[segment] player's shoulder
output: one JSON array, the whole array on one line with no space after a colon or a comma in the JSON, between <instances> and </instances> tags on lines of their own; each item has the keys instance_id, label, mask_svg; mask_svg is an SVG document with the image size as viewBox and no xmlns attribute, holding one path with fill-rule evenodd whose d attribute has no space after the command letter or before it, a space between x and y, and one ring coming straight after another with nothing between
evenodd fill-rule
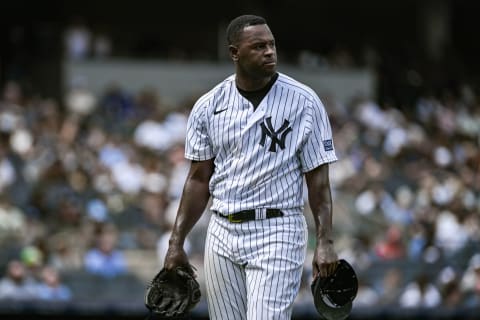
<instances>
[{"instance_id":1,"label":"player's shoulder","mask_svg":"<svg viewBox=\"0 0 480 320\"><path fill-rule=\"evenodd\" d=\"M286 74L282 73L279 72L279 76L277 80L278 85L285 87L296 92L301 95L310 100L315 100L319 99L319 98L316 92L308 85Z\"/></svg>"},{"instance_id":2,"label":"player's shoulder","mask_svg":"<svg viewBox=\"0 0 480 320\"><path fill-rule=\"evenodd\" d=\"M234 86L235 76L231 75L220 82L208 91L199 97L194 104L193 111L197 111L203 110L216 103L220 99L225 95L225 91L229 90Z\"/></svg>"},{"instance_id":3,"label":"player's shoulder","mask_svg":"<svg viewBox=\"0 0 480 320\"><path fill-rule=\"evenodd\" d=\"M304 98L310 102L306 106L314 106L316 105L323 106L319 96L310 86L298 80L297 80L290 76L280 72L277 81L277 85L284 87L289 90L293 90L296 93Z\"/></svg>"}]
</instances>

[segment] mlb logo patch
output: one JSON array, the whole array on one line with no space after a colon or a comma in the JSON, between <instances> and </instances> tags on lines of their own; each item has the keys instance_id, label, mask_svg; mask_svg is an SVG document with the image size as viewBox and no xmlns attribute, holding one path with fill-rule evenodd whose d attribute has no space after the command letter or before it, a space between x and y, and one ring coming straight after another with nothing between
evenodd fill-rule
<instances>
[{"instance_id":1,"label":"mlb logo patch","mask_svg":"<svg viewBox=\"0 0 480 320\"><path fill-rule=\"evenodd\" d=\"M332 151L333 149L333 143L332 139L327 139L329 140L323 140L324 150L327 151Z\"/></svg>"}]
</instances>

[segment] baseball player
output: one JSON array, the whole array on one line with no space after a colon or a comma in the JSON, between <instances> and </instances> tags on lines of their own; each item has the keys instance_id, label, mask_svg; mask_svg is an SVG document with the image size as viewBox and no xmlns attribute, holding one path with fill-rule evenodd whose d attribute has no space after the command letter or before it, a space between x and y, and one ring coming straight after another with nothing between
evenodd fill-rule
<instances>
[{"instance_id":1,"label":"baseball player","mask_svg":"<svg viewBox=\"0 0 480 320\"><path fill-rule=\"evenodd\" d=\"M277 62L275 40L264 18L252 15L242 15L232 20L227 28L229 54L235 66L235 72L197 100L189 117L188 123L185 155L191 163L164 263L164 268L171 269L189 263L183 245L188 234L203 213L211 196L211 216L206 237L204 262L207 300L210 319L290 319L293 303L298 293L306 254L307 227L304 215L303 178L306 179L309 204L314 216L317 243L313 260L313 276L327 276L334 271L338 260L332 241L332 203L329 176L329 163L337 160L328 116L320 99L311 88L276 70Z\"/></svg>"}]
</instances>

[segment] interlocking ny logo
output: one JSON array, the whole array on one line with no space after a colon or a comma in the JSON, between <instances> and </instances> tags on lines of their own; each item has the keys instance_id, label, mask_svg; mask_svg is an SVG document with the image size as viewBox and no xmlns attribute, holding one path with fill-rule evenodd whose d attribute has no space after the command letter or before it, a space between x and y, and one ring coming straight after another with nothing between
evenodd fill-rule
<instances>
[{"instance_id":1,"label":"interlocking ny logo","mask_svg":"<svg viewBox=\"0 0 480 320\"><path fill-rule=\"evenodd\" d=\"M289 125L289 121L285 119L281 127L277 131L272 127L271 117L267 117L262 124L261 122L262 136L261 141L258 143L262 146L265 146L266 136L270 136L271 142L269 149L270 152L276 152L276 145L278 145L282 150L285 149L285 140L288 133L292 131L292 129ZM280 138L278 137L280 134Z\"/></svg>"}]
</instances>

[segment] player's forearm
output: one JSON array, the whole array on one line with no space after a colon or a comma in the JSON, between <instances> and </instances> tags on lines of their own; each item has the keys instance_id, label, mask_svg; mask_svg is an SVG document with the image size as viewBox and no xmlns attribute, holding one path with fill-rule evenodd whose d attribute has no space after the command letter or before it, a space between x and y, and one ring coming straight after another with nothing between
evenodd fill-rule
<instances>
[{"instance_id":1,"label":"player's forearm","mask_svg":"<svg viewBox=\"0 0 480 320\"><path fill-rule=\"evenodd\" d=\"M187 180L183 192L182 198L172 233L170 240L170 244L183 246L186 237L201 216L205 209L210 195L208 189L208 184L193 180Z\"/></svg>"},{"instance_id":2,"label":"player's forearm","mask_svg":"<svg viewBox=\"0 0 480 320\"><path fill-rule=\"evenodd\" d=\"M315 223L315 228L317 241L322 242L331 242L333 238L332 237L332 206L330 192L328 192L329 195L317 196L318 201L310 201ZM327 193L327 190L325 190L320 193ZM314 203L316 202L323 202L321 203Z\"/></svg>"},{"instance_id":3,"label":"player's forearm","mask_svg":"<svg viewBox=\"0 0 480 320\"><path fill-rule=\"evenodd\" d=\"M329 178L328 171L328 165L324 165L306 174L306 178L308 189L308 197L310 206L315 224L316 237L318 242L332 242L332 201Z\"/></svg>"},{"instance_id":4,"label":"player's forearm","mask_svg":"<svg viewBox=\"0 0 480 320\"><path fill-rule=\"evenodd\" d=\"M213 171L213 162L210 161L199 164L200 163L193 163L185 183L177 215L170 240L170 245L179 246L183 246L186 237L203 213L210 197L209 188L209 180Z\"/></svg>"}]
</instances>

